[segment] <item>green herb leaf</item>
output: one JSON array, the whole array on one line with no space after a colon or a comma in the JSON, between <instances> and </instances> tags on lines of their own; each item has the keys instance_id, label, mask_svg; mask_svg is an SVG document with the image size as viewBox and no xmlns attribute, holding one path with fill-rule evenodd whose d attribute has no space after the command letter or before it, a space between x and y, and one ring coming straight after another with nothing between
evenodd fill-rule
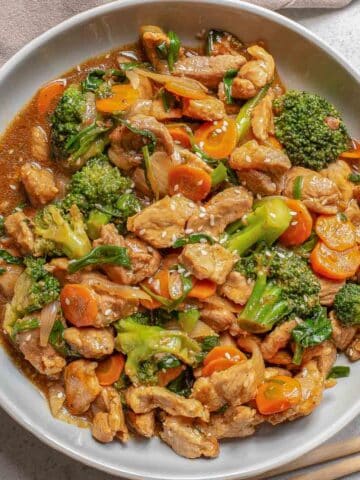
<instances>
[{"instance_id":1,"label":"green herb leaf","mask_svg":"<svg viewBox=\"0 0 360 480\"><path fill-rule=\"evenodd\" d=\"M5 233L5 227L4 222L5 224L5 219L3 215L0 215L0 236L3 236Z\"/></svg>"},{"instance_id":2,"label":"green herb leaf","mask_svg":"<svg viewBox=\"0 0 360 480\"><path fill-rule=\"evenodd\" d=\"M351 173L350 175L349 173L348 180L350 181L357 184L358 183L360 183L360 173Z\"/></svg>"},{"instance_id":3,"label":"green herb leaf","mask_svg":"<svg viewBox=\"0 0 360 480\"><path fill-rule=\"evenodd\" d=\"M327 377L328 379L331 378L341 378L348 377L350 374L350 367L346 366L334 366L330 371Z\"/></svg>"},{"instance_id":4,"label":"green herb leaf","mask_svg":"<svg viewBox=\"0 0 360 480\"><path fill-rule=\"evenodd\" d=\"M294 181L293 188L293 198L299 200L301 199L302 195L303 179L304 181L303 176L297 176Z\"/></svg>"},{"instance_id":5,"label":"green herb leaf","mask_svg":"<svg viewBox=\"0 0 360 480\"><path fill-rule=\"evenodd\" d=\"M234 69L229 69L225 74L223 78L224 88L225 95L227 104L233 104L234 102L232 96L232 86L234 78L237 76L238 70Z\"/></svg>"},{"instance_id":6,"label":"green herb leaf","mask_svg":"<svg viewBox=\"0 0 360 480\"><path fill-rule=\"evenodd\" d=\"M203 243L202 240L206 240L210 245L214 245L215 241L210 235L202 233L197 233L199 234L190 234L189 236L185 237L179 238L173 243L172 248L179 248L189 244Z\"/></svg>"},{"instance_id":7,"label":"green herb leaf","mask_svg":"<svg viewBox=\"0 0 360 480\"><path fill-rule=\"evenodd\" d=\"M329 338L332 333L332 326L327 314L326 308L320 307L315 310L315 311L312 317L305 320L294 328L292 332L292 337L296 344L296 348L293 361L297 365L301 363L303 349L320 344Z\"/></svg>"},{"instance_id":8,"label":"green herb leaf","mask_svg":"<svg viewBox=\"0 0 360 480\"><path fill-rule=\"evenodd\" d=\"M168 369L177 367L181 365L181 363L179 359L175 356L170 354L166 355L165 355L158 361L157 366L159 370L166 370Z\"/></svg>"},{"instance_id":9,"label":"green herb leaf","mask_svg":"<svg viewBox=\"0 0 360 480\"><path fill-rule=\"evenodd\" d=\"M94 92L96 92L99 87L103 82L103 78L106 72L104 70L100 69L94 69L88 74L86 78L81 84L83 91Z\"/></svg>"},{"instance_id":10,"label":"green herb leaf","mask_svg":"<svg viewBox=\"0 0 360 480\"><path fill-rule=\"evenodd\" d=\"M152 131L143 129L137 129L136 127L132 126L130 122L121 118L117 117L116 116L116 120L120 123L126 126L131 132L142 136L149 140L149 142L147 146L150 156L154 151L157 143L157 139L155 135Z\"/></svg>"},{"instance_id":11,"label":"green herb leaf","mask_svg":"<svg viewBox=\"0 0 360 480\"><path fill-rule=\"evenodd\" d=\"M90 253L84 256L77 260L74 260L69 263L68 270L70 273L74 273L83 268L90 265L107 264L118 265L123 267L130 268L131 264L130 259L128 255L127 248L111 245L104 245L93 248Z\"/></svg>"},{"instance_id":12,"label":"green herb leaf","mask_svg":"<svg viewBox=\"0 0 360 480\"><path fill-rule=\"evenodd\" d=\"M65 149L72 157L75 160L85 154L89 149L92 144L102 135L111 128L107 126L101 126L96 123L98 122L94 122L87 127L86 127L76 134L69 138L65 145Z\"/></svg>"},{"instance_id":13,"label":"green herb leaf","mask_svg":"<svg viewBox=\"0 0 360 480\"><path fill-rule=\"evenodd\" d=\"M9 252L3 249L0 249L0 259L3 259L6 263L11 264L21 265L23 263L23 259L24 258L11 255Z\"/></svg>"}]
</instances>

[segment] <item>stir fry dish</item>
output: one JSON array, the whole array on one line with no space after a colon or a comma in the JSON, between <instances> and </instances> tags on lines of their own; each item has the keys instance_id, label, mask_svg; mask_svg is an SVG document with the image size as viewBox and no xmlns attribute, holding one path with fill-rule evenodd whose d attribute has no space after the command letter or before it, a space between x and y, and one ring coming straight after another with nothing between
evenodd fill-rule
<instances>
[{"instance_id":1,"label":"stir fry dish","mask_svg":"<svg viewBox=\"0 0 360 480\"><path fill-rule=\"evenodd\" d=\"M220 439L252 436L262 423L275 425L309 415L321 403L324 391L351 372L348 366L333 366L340 351L352 361L360 359L360 206L360 144L351 138L337 108L316 93L285 89L276 71L275 60L262 43L246 44L228 32L213 30L203 33L204 46L197 49L183 47L176 33L153 26L143 26L138 43L92 59L42 87L5 132L0 145L3 179L1 198L0 290L2 298L2 332L8 349L24 371L45 392L53 417L90 429L97 442L128 441L132 434L148 438L156 436L185 458L217 457Z\"/></svg>"}]
</instances>

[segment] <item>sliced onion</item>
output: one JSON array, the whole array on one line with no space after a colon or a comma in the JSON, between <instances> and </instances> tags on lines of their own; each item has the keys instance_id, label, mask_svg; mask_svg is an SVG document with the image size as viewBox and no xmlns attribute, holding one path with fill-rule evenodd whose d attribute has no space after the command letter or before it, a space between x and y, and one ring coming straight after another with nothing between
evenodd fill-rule
<instances>
[{"instance_id":1,"label":"sliced onion","mask_svg":"<svg viewBox=\"0 0 360 480\"><path fill-rule=\"evenodd\" d=\"M132 70L127 70L126 72L126 76L128 79L132 87L136 90L139 88L140 84L140 78L138 74Z\"/></svg>"},{"instance_id":2,"label":"sliced onion","mask_svg":"<svg viewBox=\"0 0 360 480\"><path fill-rule=\"evenodd\" d=\"M60 307L59 301L55 301L45 306L41 311L40 316L40 347L47 347L49 337L56 319L57 313Z\"/></svg>"},{"instance_id":3,"label":"sliced onion","mask_svg":"<svg viewBox=\"0 0 360 480\"><path fill-rule=\"evenodd\" d=\"M107 294L119 297L124 299L135 300L151 300L150 296L138 287L134 287L126 285L120 285L110 281L105 278L101 277L97 274L93 275L89 274L83 277L82 283L94 288L96 291Z\"/></svg>"},{"instance_id":4,"label":"sliced onion","mask_svg":"<svg viewBox=\"0 0 360 480\"><path fill-rule=\"evenodd\" d=\"M169 82L176 83L185 87L200 91L203 93L209 90L201 83L196 80L185 77L177 77L170 75L160 74L156 73L146 70L136 68L132 70L139 75L144 76L153 80L158 83L164 84Z\"/></svg>"}]
</instances>

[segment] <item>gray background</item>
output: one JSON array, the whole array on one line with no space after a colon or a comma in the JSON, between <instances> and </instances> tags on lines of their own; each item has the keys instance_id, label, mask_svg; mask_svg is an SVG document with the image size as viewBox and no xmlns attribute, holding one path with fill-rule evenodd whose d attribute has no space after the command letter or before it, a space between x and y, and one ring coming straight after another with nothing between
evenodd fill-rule
<instances>
[{"instance_id":1,"label":"gray background","mask_svg":"<svg viewBox=\"0 0 360 480\"><path fill-rule=\"evenodd\" d=\"M115 477L97 471L83 465L49 448L23 429L4 412L0 408L0 480L6 480L111 480ZM360 69L360 0L353 0L351 5L341 10L309 9L280 11L286 16L302 24L320 36L329 44L345 56L355 68ZM360 415L330 441L338 441L360 434ZM350 480L360 479L360 474L356 474L346 477ZM276 478L280 480L290 479L292 475L284 475Z\"/></svg>"}]
</instances>

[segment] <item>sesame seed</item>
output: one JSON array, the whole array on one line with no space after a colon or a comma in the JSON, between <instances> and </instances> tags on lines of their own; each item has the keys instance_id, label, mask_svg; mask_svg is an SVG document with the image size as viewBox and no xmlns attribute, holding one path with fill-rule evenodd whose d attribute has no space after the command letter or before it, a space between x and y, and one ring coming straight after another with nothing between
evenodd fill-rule
<instances>
[{"instance_id":1,"label":"sesame seed","mask_svg":"<svg viewBox=\"0 0 360 480\"><path fill-rule=\"evenodd\" d=\"M210 214L210 216L209 220L210 226L214 226L215 224L215 218L213 214Z\"/></svg>"},{"instance_id":2,"label":"sesame seed","mask_svg":"<svg viewBox=\"0 0 360 480\"><path fill-rule=\"evenodd\" d=\"M249 163L251 162L251 157L248 155L245 156L245 161Z\"/></svg>"},{"instance_id":3,"label":"sesame seed","mask_svg":"<svg viewBox=\"0 0 360 480\"><path fill-rule=\"evenodd\" d=\"M17 190L17 186L13 184L11 184L9 185L10 189L13 189L11 190L15 191Z\"/></svg>"},{"instance_id":4,"label":"sesame seed","mask_svg":"<svg viewBox=\"0 0 360 480\"><path fill-rule=\"evenodd\" d=\"M187 228L186 230L185 228L185 233L188 234L190 234L194 232L195 231L191 228Z\"/></svg>"},{"instance_id":5,"label":"sesame seed","mask_svg":"<svg viewBox=\"0 0 360 480\"><path fill-rule=\"evenodd\" d=\"M10 149L8 152L10 155L14 153L14 149Z\"/></svg>"},{"instance_id":6,"label":"sesame seed","mask_svg":"<svg viewBox=\"0 0 360 480\"><path fill-rule=\"evenodd\" d=\"M264 163L269 163L272 161L268 158L265 158L264 161Z\"/></svg>"},{"instance_id":7,"label":"sesame seed","mask_svg":"<svg viewBox=\"0 0 360 480\"><path fill-rule=\"evenodd\" d=\"M224 356L225 356L226 359L230 360L231 358L231 356L229 352L226 352Z\"/></svg>"},{"instance_id":8,"label":"sesame seed","mask_svg":"<svg viewBox=\"0 0 360 480\"><path fill-rule=\"evenodd\" d=\"M204 141L200 141L202 142L199 142L199 147L202 148L204 147Z\"/></svg>"},{"instance_id":9,"label":"sesame seed","mask_svg":"<svg viewBox=\"0 0 360 480\"><path fill-rule=\"evenodd\" d=\"M172 242L174 243L177 239L177 238L176 234L173 234L172 237Z\"/></svg>"},{"instance_id":10,"label":"sesame seed","mask_svg":"<svg viewBox=\"0 0 360 480\"><path fill-rule=\"evenodd\" d=\"M200 250L201 255L206 256L207 254L208 253L204 250Z\"/></svg>"},{"instance_id":11,"label":"sesame seed","mask_svg":"<svg viewBox=\"0 0 360 480\"><path fill-rule=\"evenodd\" d=\"M145 233L145 229L141 229L140 231L139 229L139 234L142 235L146 234Z\"/></svg>"},{"instance_id":12,"label":"sesame seed","mask_svg":"<svg viewBox=\"0 0 360 480\"><path fill-rule=\"evenodd\" d=\"M222 129L221 128L217 128L216 130L215 128L215 133L220 134L222 133Z\"/></svg>"},{"instance_id":13,"label":"sesame seed","mask_svg":"<svg viewBox=\"0 0 360 480\"><path fill-rule=\"evenodd\" d=\"M276 217L275 213L272 212L271 211L269 215L273 218L277 218Z\"/></svg>"},{"instance_id":14,"label":"sesame seed","mask_svg":"<svg viewBox=\"0 0 360 480\"><path fill-rule=\"evenodd\" d=\"M291 216L296 216L297 214L297 212L293 211L291 211L289 212Z\"/></svg>"},{"instance_id":15,"label":"sesame seed","mask_svg":"<svg viewBox=\"0 0 360 480\"><path fill-rule=\"evenodd\" d=\"M293 221L289 224L293 226L294 226L298 224L298 222L297 221Z\"/></svg>"},{"instance_id":16,"label":"sesame seed","mask_svg":"<svg viewBox=\"0 0 360 480\"><path fill-rule=\"evenodd\" d=\"M159 292L160 288L160 282L157 278L156 280L154 280L153 284L153 288L157 291Z\"/></svg>"},{"instance_id":17,"label":"sesame seed","mask_svg":"<svg viewBox=\"0 0 360 480\"><path fill-rule=\"evenodd\" d=\"M107 314L107 316L112 314L113 312L113 310L109 308L104 312L106 316Z\"/></svg>"},{"instance_id":18,"label":"sesame seed","mask_svg":"<svg viewBox=\"0 0 360 480\"><path fill-rule=\"evenodd\" d=\"M174 187L174 190L175 192L179 190L179 186L177 183Z\"/></svg>"},{"instance_id":19,"label":"sesame seed","mask_svg":"<svg viewBox=\"0 0 360 480\"><path fill-rule=\"evenodd\" d=\"M203 180L199 180L196 184L197 186L201 186L203 184Z\"/></svg>"},{"instance_id":20,"label":"sesame seed","mask_svg":"<svg viewBox=\"0 0 360 480\"><path fill-rule=\"evenodd\" d=\"M71 303L69 298L65 298L65 303L68 307L70 304Z\"/></svg>"},{"instance_id":21,"label":"sesame seed","mask_svg":"<svg viewBox=\"0 0 360 480\"><path fill-rule=\"evenodd\" d=\"M161 234L161 238L165 238L167 234L166 230L165 232L164 230Z\"/></svg>"}]
</instances>

